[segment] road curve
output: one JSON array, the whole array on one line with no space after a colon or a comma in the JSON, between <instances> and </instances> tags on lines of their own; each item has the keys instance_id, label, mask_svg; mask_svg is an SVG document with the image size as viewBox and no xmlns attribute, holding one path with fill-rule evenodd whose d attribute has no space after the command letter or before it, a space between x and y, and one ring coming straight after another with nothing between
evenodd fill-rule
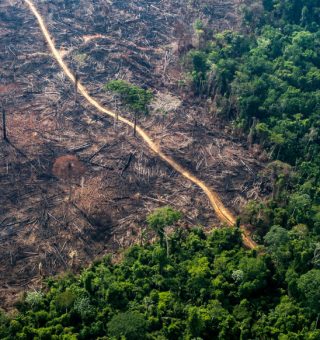
<instances>
[{"instance_id":1,"label":"road curve","mask_svg":"<svg viewBox=\"0 0 320 340\"><path fill-rule=\"evenodd\" d=\"M177 163L174 159L162 152L160 148L139 125L136 129L137 134L148 144L149 148L176 171L202 189L207 196L216 214L220 220L230 226L234 226L236 222L235 218L229 210L224 206L217 193L211 190L204 182L200 180L187 170ZM54 57L64 72L71 81L75 84L75 77L63 60L53 41L50 36L42 17L31 0L25 0L25 1L36 18L43 34ZM79 81L78 86L78 92L94 107L101 112L114 118L116 118L116 114L110 110L104 107L91 97L84 86ZM244 227L241 227L243 234L243 241L245 246L251 249L257 248L257 244L252 240L248 232ZM119 115L118 116L118 120L133 128L134 127L134 123L127 119Z\"/></svg>"}]
</instances>

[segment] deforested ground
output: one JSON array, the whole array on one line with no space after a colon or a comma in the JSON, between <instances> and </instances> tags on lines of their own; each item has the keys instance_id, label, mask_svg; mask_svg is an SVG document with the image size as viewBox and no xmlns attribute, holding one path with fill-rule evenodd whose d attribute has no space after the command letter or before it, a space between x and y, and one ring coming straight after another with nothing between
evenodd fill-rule
<instances>
[{"instance_id":1,"label":"deforested ground","mask_svg":"<svg viewBox=\"0 0 320 340\"><path fill-rule=\"evenodd\" d=\"M42 277L80 268L97 257L152 238L144 223L145 216L157 206L170 205L184 213L184 226L200 224L207 228L219 224L206 197L201 190L185 180L160 160L125 126L99 114L80 95L76 104L74 88L51 56L34 17L24 1L5 1L0 4L0 94L2 106L6 109L9 142L0 141L0 304L5 307L10 306L20 292L38 286ZM92 95L105 105L131 118L119 101L103 90L103 85L110 79L123 79L152 90L155 96L149 115L141 119L139 123L167 153L220 194L225 205L237 213L247 201L264 194L265 187L258 175L264 155L257 149L249 149L220 121L212 102L193 97L182 62L185 54L194 46L201 43L194 32L193 23L199 18L209 23L214 32L238 27L239 1L182 1L178 0L156 1L104 1L100 0L72 1L52 0L48 4L38 0L34 2L45 19L49 30L65 61L77 75ZM84 166L83 178L72 181L72 199L69 203L70 182L56 176L52 170L54 162L64 155L76 155Z\"/></svg>"}]
</instances>

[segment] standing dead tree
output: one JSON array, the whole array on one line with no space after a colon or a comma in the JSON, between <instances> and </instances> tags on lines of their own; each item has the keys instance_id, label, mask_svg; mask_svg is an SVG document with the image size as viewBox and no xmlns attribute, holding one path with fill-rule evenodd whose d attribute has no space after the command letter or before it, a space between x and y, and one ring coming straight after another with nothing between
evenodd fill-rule
<instances>
[{"instance_id":1,"label":"standing dead tree","mask_svg":"<svg viewBox=\"0 0 320 340\"><path fill-rule=\"evenodd\" d=\"M10 106L10 107L14 106L14 99L16 98L18 86L16 84L12 83L11 84L7 84L1 85L0 83L0 98L1 118L0 118L2 122L2 139L5 141L9 141L7 127L7 112L6 107Z\"/></svg>"},{"instance_id":2,"label":"standing dead tree","mask_svg":"<svg viewBox=\"0 0 320 340\"><path fill-rule=\"evenodd\" d=\"M2 124L3 136L3 140L8 141L7 133L6 122L6 111L4 107L2 107Z\"/></svg>"}]
</instances>

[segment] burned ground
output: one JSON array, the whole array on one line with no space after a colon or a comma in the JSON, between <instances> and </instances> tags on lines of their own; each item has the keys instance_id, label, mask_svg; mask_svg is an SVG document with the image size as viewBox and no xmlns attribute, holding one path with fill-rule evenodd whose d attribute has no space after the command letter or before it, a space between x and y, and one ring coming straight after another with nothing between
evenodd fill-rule
<instances>
[{"instance_id":1,"label":"burned ground","mask_svg":"<svg viewBox=\"0 0 320 340\"><path fill-rule=\"evenodd\" d=\"M35 20L24 1L6 0L0 3L0 73L0 97L7 113L9 143L0 141L0 295L2 307L10 306L20 291L39 286L42 277L82 267L97 257L151 238L146 234L145 216L157 206L170 205L184 213L183 226L201 224L208 228L219 224L203 192L176 173L159 159L125 126L102 116L80 97L76 104L73 85L67 80L50 54ZM220 194L223 201L232 211L238 212L247 201L260 195L260 181L257 175L260 168L259 154L248 150L220 124L210 103L193 98L188 86L181 86L185 79L180 62L181 53L197 42L193 34L192 23L199 17L209 23L215 31L237 26L238 2L210 1L211 7L181 0L157 1L144 0L126 1L79 0L71 1L54 0L46 4L41 1L34 2L45 19L49 30L66 62L78 75L91 94L104 104L130 117L117 99L104 92L101 86L110 79L121 78L151 89L156 96L149 115L141 119L140 123L164 150ZM69 183L53 175L52 167L56 159L65 155L76 155L85 167L84 180L72 181L72 198L69 202Z\"/></svg>"}]
</instances>

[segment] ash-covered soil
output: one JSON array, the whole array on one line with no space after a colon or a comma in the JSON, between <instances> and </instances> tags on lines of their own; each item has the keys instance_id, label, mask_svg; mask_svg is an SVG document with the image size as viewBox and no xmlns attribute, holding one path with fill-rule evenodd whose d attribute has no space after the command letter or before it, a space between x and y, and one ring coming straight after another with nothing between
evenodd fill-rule
<instances>
[{"instance_id":1,"label":"ash-covered soil","mask_svg":"<svg viewBox=\"0 0 320 340\"><path fill-rule=\"evenodd\" d=\"M103 254L115 252L136 242L146 242L153 236L146 229L145 216L156 207L170 205L184 212L183 226L201 224L208 228L219 224L204 193L175 172L153 154L141 140L134 138L131 129L99 114L81 96L75 104L74 88L49 53L35 18L24 1L5 0L0 3L0 98L6 111L9 142L0 141L0 306L10 307L21 290L39 287L42 277L70 270L75 271ZM238 1L135 0L131 1L117 0L52 0L48 2L34 1L44 18L49 30L65 60L91 94L105 105L130 117L118 100L103 91L102 85L112 78L125 79L153 91L156 98L148 116L141 119L139 123L164 150L220 194L223 201L236 214L246 202L261 195L261 183L257 176L261 168L259 151L249 150L220 123L211 104L192 97L181 63L182 56L191 46L199 43L193 33L193 23L198 17L209 24L214 31L236 28L238 21ZM85 166L84 180L72 180L72 199L69 203L69 183L52 175L52 166L58 157L71 154L78 157Z\"/></svg>"}]
</instances>

